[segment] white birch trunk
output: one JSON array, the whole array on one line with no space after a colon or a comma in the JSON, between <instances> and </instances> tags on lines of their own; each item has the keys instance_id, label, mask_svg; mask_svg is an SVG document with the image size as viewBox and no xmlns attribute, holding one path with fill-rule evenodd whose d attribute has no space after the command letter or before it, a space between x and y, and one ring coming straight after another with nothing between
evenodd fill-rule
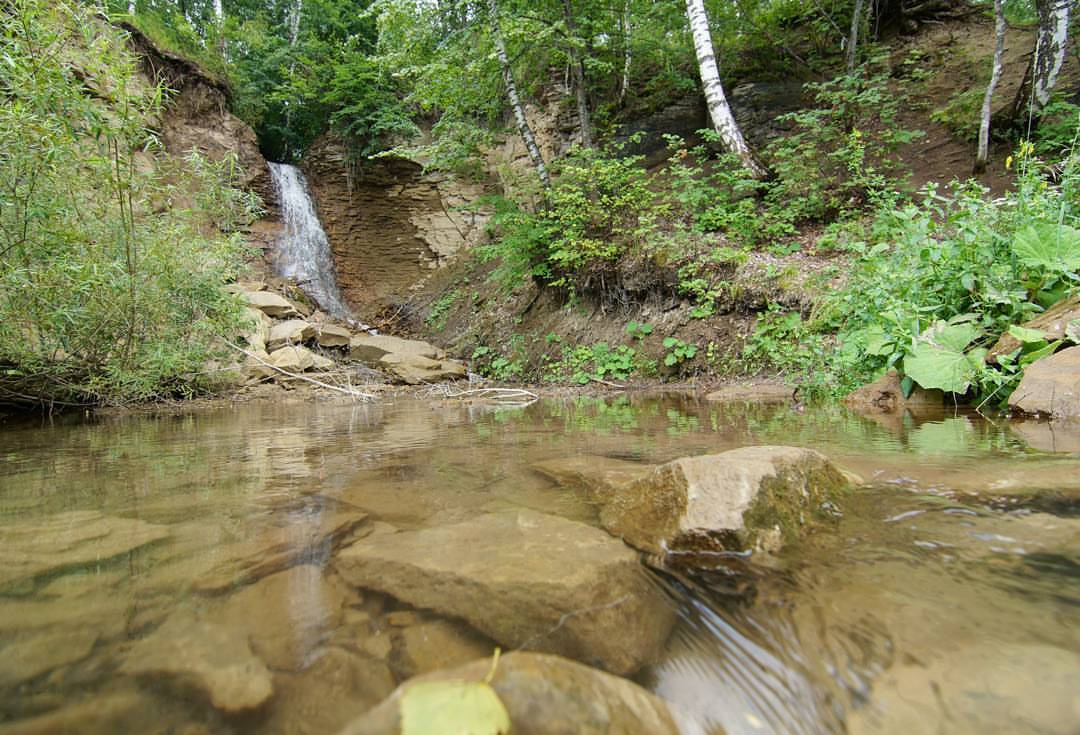
<instances>
[{"instance_id":1,"label":"white birch trunk","mask_svg":"<svg viewBox=\"0 0 1080 735\"><path fill-rule=\"evenodd\" d=\"M1038 113L1049 103L1051 93L1055 86L1067 53L1068 31L1070 16L1074 0L1037 0L1036 4L1039 16L1039 31L1032 78L1032 94L1033 112Z\"/></svg>"},{"instance_id":2,"label":"white birch trunk","mask_svg":"<svg viewBox=\"0 0 1080 735\"><path fill-rule=\"evenodd\" d=\"M127 11L129 15L135 15L136 11L136 0L128 0Z\"/></svg>"},{"instance_id":3,"label":"white birch trunk","mask_svg":"<svg viewBox=\"0 0 1080 735\"><path fill-rule=\"evenodd\" d=\"M213 6L214 10L215 18L219 25L223 22L224 16L223 5L222 0L214 0Z\"/></svg>"},{"instance_id":4,"label":"white birch trunk","mask_svg":"<svg viewBox=\"0 0 1080 735\"><path fill-rule=\"evenodd\" d=\"M499 25L499 14L497 0L489 0L489 7L491 12L497 55L508 97L519 132L524 142L530 159L542 182L546 186L550 186L550 178L543 158L527 120L517 89L504 40Z\"/></svg>"},{"instance_id":5,"label":"white birch trunk","mask_svg":"<svg viewBox=\"0 0 1080 735\"><path fill-rule=\"evenodd\" d=\"M295 0L289 19L290 41L290 46L295 46L298 41L303 3L303 0Z\"/></svg>"},{"instance_id":6,"label":"white birch trunk","mask_svg":"<svg viewBox=\"0 0 1080 735\"><path fill-rule=\"evenodd\" d=\"M630 7L629 0L625 1L620 23L623 37L623 68L618 102L620 106L624 103L630 84L630 76L632 57L630 40L631 34Z\"/></svg>"},{"instance_id":7,"label":"white birch trunk","mask_svg":"<svg viewBox=\"0 0 1080 735\"><path fill-rule=\"evenodd\" d=\"M977 153L974 168L975 173L980 173L986 169L988 156L992 98L995 89L1001 78L1006 26L1003 5L1003 0L995 0L994 4L995 22L995 48L992 65L992 74L984 96L981 113Z\"/></svg>"},{"instance_id":8,"label":"white birch trunk","mask_svg":"<svg viewBox=\"0 0 1080 735\"><path fill-rule=\"evenodd\" d=\"M846 66L848 73L853 72L856 65L859 32L861 27L865 0L856 0L855 6L853 12L852 21L846 51Z\"/></svg>"},{"instance_id":9,"label":"white birch trunk","mask_svg":"<svg viewBox=\"0 0 1080 735\"><path fill-rule=\"evenodd\" d=\"M748 171L757 179L767 178L769 172L756 157L746 142L734 118L724 92L720 79L703 0L686 0L687 14L692 34L702 82L711 120L714 128L727 150L737 156Z\"/></svg>"}]
</instances>

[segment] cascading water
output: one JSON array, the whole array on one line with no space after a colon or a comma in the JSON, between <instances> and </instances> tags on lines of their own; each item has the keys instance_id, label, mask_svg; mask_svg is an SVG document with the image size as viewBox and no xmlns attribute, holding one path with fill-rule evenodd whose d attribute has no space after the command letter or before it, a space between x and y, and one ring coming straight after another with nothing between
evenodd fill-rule
<instances>
[{"instance_id":1,"label":"cascading water","mask_svg":"<svg viewBox=\"0 0 1080 735\"><path fill-rule=\"evenodd\" d=\"M351 315L343 300L337 285L333 258L327 237L316 214L304 176L296 166L270 162L269 167L280 205L285 231L278 240L274 260L279 275L296 281L300 287L323 311L334 317L351 320Z\"/></svg>"}]
</instances>

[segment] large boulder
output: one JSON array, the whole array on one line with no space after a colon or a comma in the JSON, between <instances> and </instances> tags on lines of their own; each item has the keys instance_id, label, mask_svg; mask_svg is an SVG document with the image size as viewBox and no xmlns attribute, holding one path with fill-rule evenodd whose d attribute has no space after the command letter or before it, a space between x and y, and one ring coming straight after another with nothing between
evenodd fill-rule
<instances>
[{"instance_id":1,"label":"large boulder","mask_svg":"<svg viewBox=\"0 0 1080 735\"><path fill-rule=\"evenodd\" d=\"M349 353L350 358L375 367L384 356L391 354L417 356L433 360L441 360L446 355L443 351L424 341L404 339L387 335L358 335L351 338Z\"/></svg>"},{"instance_id":2,"label":"large boulder","mask_svg":"<svg viewBox=\"0 0 1080 735\"><path fill-rule=\"evenodd\" d=\"M349 347L352 336L351 332L346 328L341 326L328 324L322 324L317 326L315 339L318 345L325 348L345 348Z\"/></svg>"},{"instance_id":3,"label":"large boulder","mask_svg":"<svg viewBox=\"0 0 1080 735\"><path fill-rule=\"evenodd\" d=\"M780 446L752 446L716 454L678 459L663 465L612 494L601 507L600 518L603 526L637 548L656 553L707 548L730 550L777 550L783 542L792 540L823 506L833 500L849 483L847 477L818 452L809 449Z\"/></svg>"},{"instance_id":4,"label":"large boulder","mask_svg":"<svg viewBox=\"0 0 1080 735\"><path fill-rule=\"evenodd\" d=\"M939 390L928 390L915 386L906 397L901 385L902 381L897 371L891 370L877 380L859 388L846 396L844 400L845 405L857 411L871 413L892 413L907 410L913 413L932 411L940 411L945 401L943 392Z\"/></svg>"},{"instance_id":5,"label":"large boulder","mask_svg":"<svg viewBox=\"0 0 1080 735\"><path fill-rule=\"evenodd\" d=\"M514 735L562 735L569 732L578 735L678 735L680 729L665 703L635 683L556 656L521 652L514 652L500 658L489 683L506 708ZM384 702L347 726L339 735L396 735L401 732L401 700L417 682L482 682L491 667L491 660L481 660L470 664L412 679L403 684Z\"/></svg>"},{"instance_id":6,"label":"large boulder","mask_svg":"<svg viewBox=\"0 0 1080 735\"><path fill-rule=\"evenodd\" d=\"M315 367L315 355L309 350L302 346L286 346L278 349L270 354L269 361L273 366L292 373L300 373Z\"/></svg>"},{"instance_id":7,"label":"large boulder","mask_svg":"<svg viewBox=\"0 0 1080 735\"><path fill-rule=\"evenodd\" d=\"M279 294L267 291L250 291L243 294L244 298L250 306L261 311L269 317L286 319L299 316L300 313L292 302Z\"/></svg>"},{"instance_id":8,"label":"large boulder","mask_svg":"<svg viewBox=\"0 0 1080 735\"><path fill-rule=\"evenodd\" d=\"M394 353L385 355L380 359L378 364L399 380L409 385L413 385L465 378L468 370L464 364L451 360L433 360L420 355L405 353Z\"/></svg>"},{"instance_id":9,"label":"large boulder","mask_svg":"<svg viewBox=\"0 0 1080 735\"><path fill-rule=\"evenodd\" d=\"M335 563L343 578L356 586L378 590L410 604L462 619L508 648L522 648L550 652L593 663L615 673L632 673L657 657L675 621L674 610L639 561L636 553L603 531L584 524L527 510L482 515L462 523L396 533L374 533L340 552Z\"/></svg>"},{"instance_id":10,"label":"large boulder","mask_svg":"<svg viewBox=\"0 0 1080 735\"><path fill-rule=\"evenodd\" d=\"M214 707L225 712L239 712L256 708L269 699L273 691L271 674L261 660L253 654L242 632L238 629L201 620L188 613L177 612L155 631L135 644L121 666L121 672L145 678L163 678L185 689L193 689L206 696Z\"/></svg>"},{"instance_id":11,"label":"large boulder","mask_svg":"<svg viewBox=\"0 0 1080 735\"><path fill-rule=\"evenodd\" d=\"M1022 325L1024 328L1042 331L1048 343L1063 338L1070 323L1080 321L1080 294L1075 294L1060 301L1043 313ZM996 362L999 356L1013 352L1021 347L1020 341L1006 331L993 346L987 355L987 362Z\"/></svg>"},{"instance_id":12,"label":"large boulder","mask_svg":"<svg viewBox=\"0 0 1080 735\"><path fill-rule=\"evenodd\" d=\"M1009 398L1009 406L1025 413L1046 415L1057 419L1080 420L1080 345L1059 351L1028 366L1019 385Z\"/></svg>"},{"instance_id":13,"label":"large boulder","mask_svg":"<svg viewBox=\"0 0 1080 735\"><path fill-rule=\"evenodd\" d=\"M300 319L290 319L273 325L269 332L267 347L272 351L283 346L301 344L313 338L316 333L316 327L307 321Z\"/></svg>"}]
</instances>

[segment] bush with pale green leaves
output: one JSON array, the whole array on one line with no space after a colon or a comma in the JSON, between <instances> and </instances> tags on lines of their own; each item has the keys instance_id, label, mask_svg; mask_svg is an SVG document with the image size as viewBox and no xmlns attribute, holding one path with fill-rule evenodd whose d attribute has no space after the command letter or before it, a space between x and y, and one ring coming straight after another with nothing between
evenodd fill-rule
<instances>
[{"instance_id":1,"label":"bush with pale green leaves","mask_svg":"<svg viewBox=\"0 0 1080 735\"><path fill-rule=\"evenodd\" d=\"M185 161L165 156L148 125L160 112L165 90L140 76L124 35L83 6L56 0L14 0L0 17L0 41L3 45L0 85L5 98L0 121L0 404L114 403L193 392L211 381L202 368L215 353L216 336L236 332L241 306L221 288L242 263L239 237L220 234L251 216L255 202L223 181L229 169L195 156Z\"/></svg>"},{"instance_id":2,"label":"bush with pale green leaves","mask_svg":"<svg viewBox=\"0 0 1080 735\"><path fill-rule=\"evenodd\" d=\"M844 393L894 367L902 373L906 391L917 386L970 396L981 405L996 405L1006 400L1028 364L1079 338L1075 328L1062 339L1049 340L1043 332L1019 326L1058 302L1080 291L1080 154L1076 147L1053 169L1035 157L1033 145L1024 143L1011 163L1018 165L1017 189L996 200L976 183L957 184L945 195L930 187L921 203L883 209L859 240L849 234L845 247L859 254L847 276L847 286L828 294L808 321L778 312L764 315L747 349L749 358L766 361L799 377L812 392ZM988 350L1007 331L1021 346L987 363Z\"/></svg>"}]
</instances>

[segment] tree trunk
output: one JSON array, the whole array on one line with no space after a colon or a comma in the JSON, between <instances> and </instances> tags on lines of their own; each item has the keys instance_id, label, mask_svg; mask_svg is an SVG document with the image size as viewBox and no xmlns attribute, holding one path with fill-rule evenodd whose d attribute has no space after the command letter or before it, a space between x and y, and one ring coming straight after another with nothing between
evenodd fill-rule
<instances>
[{"instance_id":1,"label":"tree trunk","mask_svg":"<svg viewBox=\"0 0 1080 735\"><path fill-rule=\"evenodd\" d=\"M846 49L846 69L849 74L853 72L855 68L857 60L858 37L862 22L865 0L856 0L853 12L851 26Z\"/></svg>"},{"instance_id":2,"label":"tree trunk","mask_svg":"<svg viewBox=\"0 0 1080 735\"><path fill-rule=\"evenodd\" d=\"M582 55L577 45L577 28L573 17L572 0L563 0L564 19L569 38L572 76L575 88L575 96L581 134L581 142L584 148L593 148L593 139Z\"/></svg>"},{"instance_id":3,"label":"tree trunk","mask_svg":"<svg viewBox=\"0 0 1080 735\"><path fill-rule=\"evenodd\" d=\"M631 32L630 11L630 5L629 0L625 0L620 22L623 39L623 67L618 102L619 106L623 106L630 84L630 74L632 58L630 39Z\"/></svg>"},{"instance_id":4,"label":"tree trunk","mask_svg":"<svg viewBox=\"0 0 1080 735\"><path fill-rule=\"evenodd\" d=\"M1068 26L1074 0L1036 0L1039 22L1035 49L1023 81L1013 104L1012 119L1018 125L1026 120L1029 126L1036 120L1048 103L1066 57L1068 41Z\"/></svg>"},{"instance_id":5,"label":"tree trunk","mask_svg":"<svg viewBox=\"0 0 1080 735\"><path fill-rule=\"evenodd\" d=\"M527 120L517 89L505 44L499 24L499 14L497 0L489 0L489 7L491 12L497 56L509 100L519 132L524 142L531 161L542 183L546 186L550 186L550 179L543 158Z\"/></svg>"},{"instance_id":6,"label":"tree trunk","mask_svg":"<svg viewBox=\"0 0 1080 735\"><path fill-rule=\"evenodd\" d=\"M994 4L995 22L995 48L993 60L991 77L985 93L982 107L977 152L974 168L975 173L982 173L986 168L988 160L989 139L991 115L992 96L1001 76L1006 26L1003 5L1003 0L995 0Z\"/></svg>"},{"instance_id":7,"label":"tree trunk","mask_svg":"<svg viewBox=\"0 0 1080 735\"><path fill-rule=\"evenodd\" d=\"M703 0L686 0L687 12L707 104L714 129L728 151L736 155L749 173L757 179L763 179L769 177L769 171L757 158L746 142L731 112L720 79Z\"/></svg>"}]
</instances>

